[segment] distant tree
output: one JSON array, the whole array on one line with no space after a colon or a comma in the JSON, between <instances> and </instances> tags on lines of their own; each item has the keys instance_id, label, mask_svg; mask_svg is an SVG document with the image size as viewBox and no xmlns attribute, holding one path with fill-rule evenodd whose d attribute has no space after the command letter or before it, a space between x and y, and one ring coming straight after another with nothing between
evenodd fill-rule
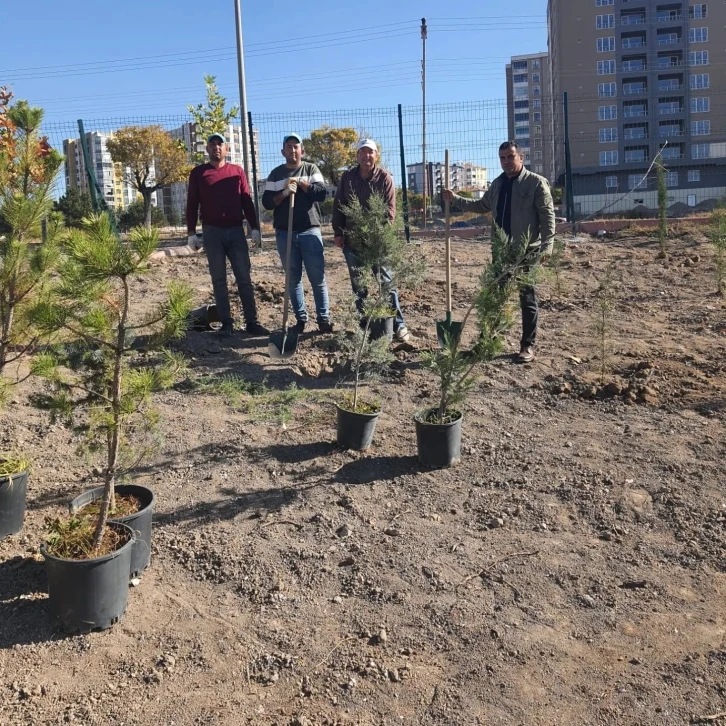
<instances>
[{"instance_id":1,"label":"distant tree","mask_svg":"<svg viewBox=\"0 0 726 726\"><path fill-rule=\"evenodd\" d=\"M220 133L224 135L230 121L238 116L239 107L234 105L227 111L225 110L226 98L221 95L216 84L216 76L206 75L204 79L206 90L206 107L201 103L195 106L189 105L187 107L195 122L198 136L206 140L211 133ZM198 164L204 163L205 157L204 152L194 152L191 159ZM242 119L243 128L246 120Z\"/></svg>"},{"instance_id":2,"label":"distant tree","mask_svg":"<svg viewBox=\"0 0 726 726\"><path fill-rule=\"evenodd\" d=\"M312 131L309 138L304 139L303 144L307 160L316 164L325 178L332 184L337 186L340 180L342 170L350 167L356 163L356 146L359 136L355 129L348 127L336 128L325 125Z\"/></svg>"},{"instance_id":3,"label":"distant tree","mask_svg":"<svg viewBox=\"0 0 726 726\"><path fill-rule=\"evenodd\" d=\"M552 186L551 189L554 204L562 204L563 200L563 188L558 186Z\"/></svg>"},{"instance_id":4,"label":"distant tree","mask_svg":"<svg viewBox=\"0 0 726 726\"><path fill-rule=\"evenodd\" d=\"M107 143L107 147L113 161L119 163L127 170L124 175L126 181L142 195L144 212L143 223L150 229L152 222L152 210L151 197L153 192L178 182L186 181L190 166L186 149L183 142L174 140L160 125L145 126L130 126L119 129Z\"/></svg>"},{"instance_id":5,"label":"distant tree","mask_svg":"<svg viewBox=\"0 0 726 726\"><path fill-rule=\"evenodd\" d=\"M332 197L327 197L320 205L321 214L327 217L332 215L333 212L334 200Z\"/></svg>"},{"instance_id":6,"label":"distant tree","mask_svg":"<svg viewBox=\"0 0 726 726\"><path fill-rule=\"evenodd\" d=\"M146 213L143 200L136 200L126 208L118 212L117 220L119 229L126 231L146 223ZM152 205L150 209L150 225L147 226L155 227L166 226L167 220L162 211L156 206Z\"/></svg>"},{"instance_id":7,"label":"distant tree","mask_svg":"<svg viewBox=\"0 0 726 726\"><path fill-rule=\"evenodd\" d=\"M182 215L176 210L172 209L167 216L167 220L169 225L175 227L181 226L184 222L183 223Z\"/></svg>"},{"instance_id":8,"label":"distant tree","mask_svg":"<svg viewBox=\"0 0 726 726\"><path fill-rule=\"evenodd\" d=\"M78 189L71 188L66 191L66 194L59 199L54 204L55 211L62 213L65 223L67 227L80 228L82 220L90 216L93 212L92 200L89 194Z\"/></svg>"}]
</instances>

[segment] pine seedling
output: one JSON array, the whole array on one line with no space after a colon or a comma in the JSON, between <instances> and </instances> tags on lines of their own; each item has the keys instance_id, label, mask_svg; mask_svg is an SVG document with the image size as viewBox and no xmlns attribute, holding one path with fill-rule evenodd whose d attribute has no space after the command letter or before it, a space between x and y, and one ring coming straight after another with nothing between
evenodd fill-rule
<instances>
[{"instance_id":1,"label":"pine seedling","mask_svg":"<svg viewBox=\"0 0 726 726\"><path fill-rule=\"evenodd\" d=\"M133 230L127 242L121 241L115 234L108 216L104 214L86 219L82 229L71 231L65 247L66 256L59 268L59 277L48 298L38 303L33 312L34 321L39 330L64 336L64 341L34 358L32 372L50 383L50 395L37 397L38 404L49 409L52 417L78 424L81 410L86 413L81 426L89 451L102 455L105 485L102 503L89 548L96 553L102 544L109 513L115 509L115 486L117 478L133 467L152 450L157 440L159 416L151 401L152 392L171 387L184 365L183 359L161 347L168 341L183 335L194 292L187 286L176 282L169 284L166 300L146 317L136 316L130 285L131 279L148 271L150 259L158 244L157 231L140 228ZM134 365L134 337L143 333L145 351L158 350L156 363L148 366Z\"/></svg>"},{"instance_id":2,"label":"pine seedling","mask_svg":"<svg viewBox=\"0 0 726 726\"><path fill-rule=\"evenodd\" d=\"M554 282L554 291L558 298L562 297L565 291L565 285L563 277L564 266L566 255L566 244L564 240L560 239L555 239L552 252L546 263L546 269L550 274Z\"/></svg>"},{"instance_id":3,"label":"pine seedling","mask_svg":"<svg viewBox=\"0 0 726 726\"><path fill-rule=\"evenodd\" d=\"M668 197L666 173L667 169L659 160L656 164L657 184L657 193L659 220L658 233L659 249L658 259L667 259L668 255L667 250L668 227L667 214Z\"/></svg>"},{"instance_id":4,"label":"pine seedling","mask_svg":"<svg viewBox=\"0 0 726 726\"><path fill-rule=\"evenodd\" d=\"M717 288L717 293L723 297L726 296L726 206L720 205L712 212L708 232L707 230L706 235L714 250L714 263Z\"/></svg>"},{"instance_id":5,"label":"pine seedling","mask_svg":"<svg viewBox=\"0 0 726 726\"><path fill-rule=\"evenodd\" d=\"M598 281L599 285L595 293L592 329L596 344L600 365L600 373L601 383L603 383L609 366L613 327L612 318L617 300L617 278L614 264L610 262L604 274Z\"/></svg>"}]
</instances>

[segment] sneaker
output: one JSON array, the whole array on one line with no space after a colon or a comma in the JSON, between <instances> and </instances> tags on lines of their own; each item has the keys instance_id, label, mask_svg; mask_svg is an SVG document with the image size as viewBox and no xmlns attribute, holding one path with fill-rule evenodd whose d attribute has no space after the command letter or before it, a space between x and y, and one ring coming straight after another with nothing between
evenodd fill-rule
<instances>
[{"instance_id":1,"label":"sneaker","mask_svg":"<svg viewBox=\"0 0 726 726\"><path fill-rule=\"evenodd\" d=\"M259 336L264 336L269 334L269 330L258 322L252 322L246 324L245 331L248 335Z\"/></svg>"},{"instance_id":2,"label":"sneaker","mask_svg":"<svg viewBox=\"0 0 726 726\"><path fill-rule=\"evenodd\" d=\"M406 326L402 324L394 333L395 339L401 341L406 342L410 340L411 336Z\"/></svg>"},{"instance_id":3,"label":"sneaker","mask_svg":"<svg viewBox=\"0 0 726 726\"><path fill-rule=\"evenodd\" d=\"M305 320L298 320L294 326L293 325L291 329L295 331L299 334L303 333L305 329L307 321Z\"/></svg>"},{"instance_id":4,"label":"sneaker","mask_svg":"<svg viewBox=\"0 0 726 726\"><path fill-rule=\"evenodd\" d=\"M318 323L318 328L319 332L325 334L334 332L334 327L331 321L327 320L319 320Z\"/></svg>"},{"instance_id":5,"label":"sneaker","mask_svg":"<svg viewBox=\"0 0 726 726\"><path fill-rule=\"evenodd\" d=\"M233 335L234 331L233 323L227 322L228 323L223 323L221 327L218 332L221 336L226 337L230 337Z\"/></svg>"},{"instance_id":6,"label":"sneaker","mask_svg":"<svg viewBox=\"0 0 726 726\"><path fill-rule=\"evenodd\" d=\"M525 363L532 362L534 358L533 346L522 346L520 352L515 358L515 363Z\"/></svg>"}]
</instances>

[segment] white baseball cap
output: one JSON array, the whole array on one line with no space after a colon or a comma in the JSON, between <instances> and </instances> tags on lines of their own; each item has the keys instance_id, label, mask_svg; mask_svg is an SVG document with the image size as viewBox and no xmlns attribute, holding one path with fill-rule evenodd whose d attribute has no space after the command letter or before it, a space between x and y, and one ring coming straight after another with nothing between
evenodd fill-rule
<instances>
[{"instance_id":1,"label":"white baseball cap","mask_svg":"<svg viewBox=\"0 0 726 726\"><path fill-rule=\"evenodd\" d=\"M359 150L363 148L368 148L378 153L378 148L375 142L371 139L362 139L358 142L357 149Z\"/></svg>"}]
</instances>

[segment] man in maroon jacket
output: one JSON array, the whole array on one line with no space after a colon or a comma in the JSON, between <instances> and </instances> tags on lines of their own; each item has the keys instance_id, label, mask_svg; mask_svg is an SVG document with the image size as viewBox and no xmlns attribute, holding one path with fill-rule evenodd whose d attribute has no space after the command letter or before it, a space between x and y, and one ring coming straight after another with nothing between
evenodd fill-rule
<instances>
[{"instance_id":1,"label":"man in maroon jacket","mask_svg":"<svg viewBox=\"0 0 726 726\"><path fill-rule=\"evenodd\" d=\"M207 150L210 162L196 167L191 171L189 178L186 215L189 247L195 250L201 248L201 241L195 232L201 207L203 243L206 250L217 310L222 323L221 334L228 336L234 332L228 292L226 260L229 259L237 284L245 320L245 331L251 335L265 336L270 332L259 323L250 272L251 266L248 247L242 224L245 218L249 223L253 242L259 241L258 223L245 172L241 167L226 162L227 149L225 137L215 132L208 137Z\"/></svg>"}]
</instances>

